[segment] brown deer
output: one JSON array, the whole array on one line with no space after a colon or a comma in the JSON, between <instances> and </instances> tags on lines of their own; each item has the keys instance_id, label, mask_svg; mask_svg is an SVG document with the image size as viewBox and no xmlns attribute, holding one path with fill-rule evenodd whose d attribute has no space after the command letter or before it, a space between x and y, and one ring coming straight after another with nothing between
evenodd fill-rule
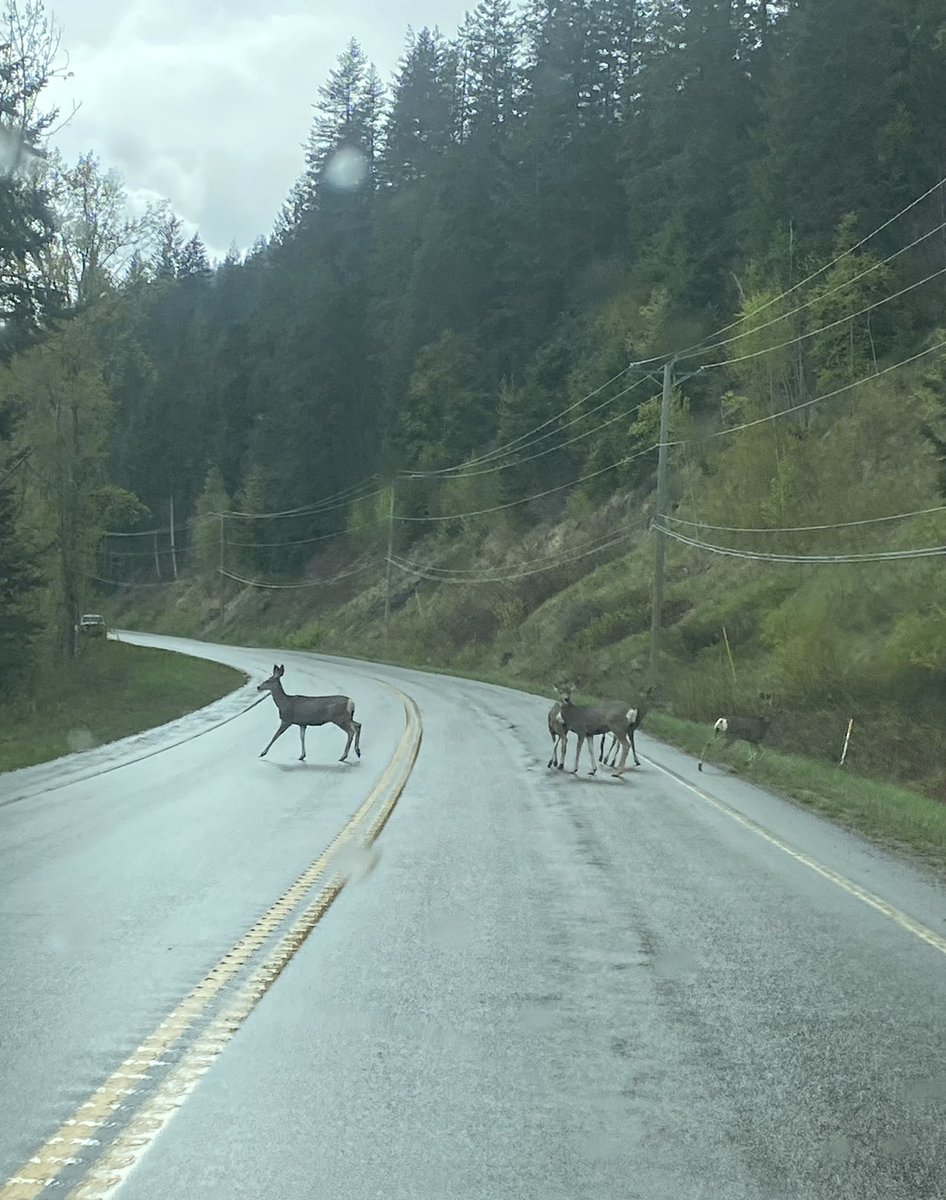
<instances>
[{"instance_id":1,"label":"brown deer","mask_svg":"<svg viewBox=\"0 0 946 1200\"><path fill-rule=\"evenodd\" d=\"M630 745L628 730L637 710L625 702L617 702L603 706L576 706L571 701L571 693L577 685L572 684L557 690L560 698L561 718L567 732L575 732L578 738L573 773L577 773L582 748L587 740L591 765L590 774L595 775L597 768L594 749L594 737L611 733L622 748L621 756L612 773L617 779L623 775Z\"/></svg>"},{"instance_id":2,"label":"brown deer","mask_svg":"<svg viewBox=\"0 0 946 1200\"><path fill-rule=\"evenodd\" d=\"M698 771L702 771L706 753L712 743L721 735L724 740L724 753L736 741L744 741L752 747L748 761L751 762L765 751L761 744L767 733L772 720L773 696L768 693L759 693L764 709L763 714L749 717L719 717L714 724L713 732L703 749L698 765Z\"/></svg>"},{"instance_id":3,"label":"brown deer","mask_svg":"<svg viewBox=\"0 0 946 1200\"><path fill-rule=\"evenodd\" d=\"M644 718L649 710L651 702L656 690L656 685L652 684L645 693L643 701L638 707L628 710L628 716L632 711L635 715L629 722L627 730L632 755L635 766L641 766L640 760L637 755L634 737L634 733L641 725ZM601 748L598 761L612 767L616 764L619 743L612 733L611 738L611 743L605 755L605 745L607 734L602 734Z\"/></svg>"},{"instance_id":4,"label":"brown deer","mask_svg":"<svg viewBox=\"0 0 946 1200\"><path fill-rule=\"evenodd\" d=\"M562 704L560 699L549 711L547 717L548 729L553 742L552 756L547 764L548 768L563 769L565 764L565 756L567 745L567 731L561 714ZM561 696L561 688L557 685L554 690Z\"/></svg>"},{"instance_id":5,"label":"brown deer","mask_svg":"<svg viewBox=\"0 0 946 1200\"><path fill-rule=\"evenodd\" d=\"M360 740L361 724L354 720L355 705L351 698L343 695L315 696L287 695L282 684L285 667L274 665L272 676L258 686L258 691L269 691L279 711L280 725L273 737L259 757L264 757L275 741L292 725L299 726L302 752L299 761L305 761L305 731L308 726L318 726L328 723L335 724L348 734L348 740L344 752L339 761L345 761L353 742L356 755L360 758Z\"/></svg>"}]
</instances>

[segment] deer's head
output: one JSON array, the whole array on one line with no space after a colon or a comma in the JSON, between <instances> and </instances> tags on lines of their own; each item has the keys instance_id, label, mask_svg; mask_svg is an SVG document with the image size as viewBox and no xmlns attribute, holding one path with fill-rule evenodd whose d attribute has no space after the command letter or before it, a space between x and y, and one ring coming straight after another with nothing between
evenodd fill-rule
<instances>
[{"instance_id":1,"label":"deer's head","mask_svg":"<svg viewBox=\"0 0 946 1200\"><path fill-rule=\"evenodd\" d=\"M284 666L274 665L273 672L270 677L258 686L258 691L265 691L274 692L281 686L280 682L285 670Z\"/></svg>"},{"instance_id":2,"label":"deer's head","mask_svg":"<svg viewBox=\"0 0 946 1200\"><path fill-rule=\"evenodd\" d=\"M572 694L579 687L578 683L573 682L565 684L566 683L554 685L554 690L561 704L562 703L570 703Z\"/></svg>"}]
</instances>

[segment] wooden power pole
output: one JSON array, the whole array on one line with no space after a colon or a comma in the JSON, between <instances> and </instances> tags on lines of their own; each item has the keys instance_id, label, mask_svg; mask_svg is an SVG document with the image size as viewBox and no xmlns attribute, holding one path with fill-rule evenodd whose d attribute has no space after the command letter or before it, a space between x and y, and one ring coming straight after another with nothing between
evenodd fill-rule
<instances>
[{"instance_id":1,"label":"wooden power pole","mask_svg":"<svg viewBox=\"0 0 946 1200\"><path fill-rule=\"evenodd\" d=\"M669 465L668 461L674 360L670 360L664 366L658 456L655 538L655 570L653 588L650 653L650 684L657 686L659 678L666 540L663 530L668 504Z\"/></svg>"}]
</instances>

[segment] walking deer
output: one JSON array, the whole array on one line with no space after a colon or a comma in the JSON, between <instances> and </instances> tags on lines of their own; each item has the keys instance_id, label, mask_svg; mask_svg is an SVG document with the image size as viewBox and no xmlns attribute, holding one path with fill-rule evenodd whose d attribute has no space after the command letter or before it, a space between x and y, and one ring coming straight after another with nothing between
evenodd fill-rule
<instances>
[{"instance_id":1,"label":"walking deer","mask_svg":"<svg viewBox=\"0 0 946 1200\"><path fill-rule=\"evenodd\" d=\"M635 714L633 719L629 721L627 732L629 737L632 756L635 766L641 766L640 760L637 755L634 734L640 726L649 709L656 687L653 683L645 692L643 702L635 709L628 710L629 714L632 710ZM619 742L612 733L611 738L611 743L605 755L605 745L607 734L602 734L601 748L598 760L608 766L612 767L616 764Z\"/></svg>"},{"instance_id":2,"label":"walking deer","mask_svg":"<svg viewBox=\"0 0 946 1200\"><path fill-rule=\"evenodd\" d=\"M749 762L765 751L761 744L769 729L772 719L772 709L773 697L767 693L759 693L764 707L764 712L760 715L748 717L721 717L714 723L713 732L703 749L698 765L698 771L702 771L706 753L712 743L721 735L724 739L724 753L736 741L742 740L754 748L750 751Z\"/></svg>"},{"instance_id":3,"label":"walking deer","mask_svg":"<svg viewBox=\"0 0 946 1200\"><path fill-rule=\"evenodd\" d=\"M612 774L619 779L623 774L630 745L629 736L629 727L636 719L637 710L623 702L599 706L577 706L571 703L571 694L576 685L572 684L559 689L561 716L566 732L574 732L578 736L573 773L577 773L582 748L587 741L592 766L589 773L595 775L597 768L594 749L594 737L611 733L622 748L621 757Z\"/></svg>"},{"instance_id":4,"label":"walking deer","mask_svg":"<svg viewBox=\"0 0 946 1200\"><path fill-rule=\"evenodd\" d=\"M355 705L351 698L343 695L315 696L287 695L282 684L285 667L274 665L272 676L258 686L258 691L269 691L279 711L280 725L273 737L259 756L264 757L275 741L292 725L299 726L302 752L299 761L305 761L305 732L307 727L333 723L347 733L348 739L344 752L339 761L345 761L353 743L356 755L360 758L360 740L361 724L354 720Z\"/></svg>"}]
</instances>

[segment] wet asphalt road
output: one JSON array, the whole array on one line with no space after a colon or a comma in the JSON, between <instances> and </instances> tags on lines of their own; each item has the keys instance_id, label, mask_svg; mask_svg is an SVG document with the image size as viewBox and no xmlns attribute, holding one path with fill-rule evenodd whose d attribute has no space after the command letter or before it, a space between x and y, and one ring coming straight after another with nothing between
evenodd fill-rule
<instances>
[{"instance_id":1,"label":"wet asphalt road","mask_svg":"<svg viewBox=\"0 0 946 1200\"><path fill-rule=\"evenodd\" d=\"M640 736L643 765L621 782L548 772L547 701L487 685L282 651L288 691L348 691L364 726L361 764L337 764L345 738L337 729L309 731L307 764L297 764L298 732L290 729L262 762L256 757L278 724L271 700L239 716L274 661L269 651L195 647L251 672L252 684L216 708L146 737L0 780L0 1179L12 1175L153 1029L332 838L384 771L404 728L403 706L379 681L389 681L415 699L423 719L423 747L381 840L375 870L346 888L125 1180L120 1200L191 1198L518 1200L946 1200L946 891L929 876L775 797Z\"/></svg>"}]
</instances>

